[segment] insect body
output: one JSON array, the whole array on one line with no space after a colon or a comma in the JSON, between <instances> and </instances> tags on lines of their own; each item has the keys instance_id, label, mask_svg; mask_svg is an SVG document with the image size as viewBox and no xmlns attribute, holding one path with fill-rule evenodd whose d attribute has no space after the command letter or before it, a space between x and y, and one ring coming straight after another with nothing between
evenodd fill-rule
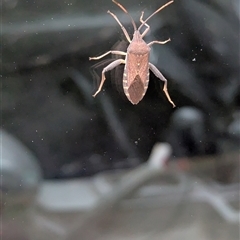
<instances>
[{"instance_id":1,"label":"insect body","mask_svg":"<svg viewBox=\"0 0 240 240\"><path fill-rule=\"evenodd\" d=\"M145 94L148 87L149 77L149 64L148 66L149 60L150 48L143 40L138 30L134 34L133 39L129 46L127 50L127 55L126 55L124 72L123 79L123 87L125 94L131 103L136 104L142 99Z\"/></svg>"},{"instance_id":2,"label":"insect body","mask_svg":"<svg viewBox=\"0 0 240 240\"><path fill-rule=\"evenodd\" d=\"M144 12L142 12L140 19L141 24L138 29L134 21L125 8L120 4L114 0L111 0L116 4L130 17L134 28L134 32L132 40L130 39L129 35L124 27L115 15L109 11L108 12L118 23L122 29L129 43L130 43L127 49L127 52L117 51L109 51L102 55L97 57L90 57L89 60L97 60L111 53L112 54L122 55L125 56L125 59L118 59L114 61L103 69L102 73L102 77L99 88L93 96L95 97L101 90L105 80L105 72L109 71L121 64L125 64L123 76L123 86L124 92L129 101L133 104L138 104L142 99L147 91L149 79L149 70L151 70L160 80L164 81L164 86L163 90L170 103L175 107L175 105L171 99L168 93L167 88L167 80L155 66L149 62L150 50L151 45L156 44L164 44L170 41L170 39L163 41L153 41L147 44L143 39L143 38L151 28L146 22L154 15L173 2L171 1L167 3L158 9L145 20L143 18ZM144 25L146 28L141 35L140 30Z\"/></svg>"}]
</instances>

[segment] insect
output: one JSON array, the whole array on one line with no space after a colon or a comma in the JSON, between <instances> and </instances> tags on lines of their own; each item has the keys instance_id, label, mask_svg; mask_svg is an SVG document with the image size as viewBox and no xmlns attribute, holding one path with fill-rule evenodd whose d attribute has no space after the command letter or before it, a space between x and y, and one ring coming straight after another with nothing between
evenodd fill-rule
<instances>
[{"instance_id":1,"label":"insect","mask_svg":"<svg viewBox=\"0 0 240 240\"><path fill-rule=\"evenodd\" d=\"M149 81L149 69L154 73L154 75L164 82L163 90L169 102L175 107L174 103L171 99L168 92L167 87L167 80L157 68L156 66L149 62L150 52L152 44L164 44L170 41L170 38L165 41L153 41L147 44L142 38L150 31L150 27L146 22L151 18L157 13L175 1L172 0L167 3L159 8L147 18L144 21L143 18L144 12L142 11L140 18L141 25L137 28L135 23L133 19L126 9L122 5L116 1L112 0L118 6L130 17L134 30L132 41L129 35L125 28L119 20L116 15L109 11L108 12L117 22L120 26L129 44L127 52L119 51L115 50L109 51L97 57L90 57L89 60L98 60L104 57L109 54L113 54L125 56L125 59L118 59L114 61L104 68L102 72L102 76L100 84L98 89L93 96L94 97L100 92L106 79L104 74L121 64L125 64L123 76L123 86L124 92L129 101L133 104L137 104L141 101L145 94L147 90ZM140 34L140 30L144 26L147 28Z\"/></svg>"}]
</instances>

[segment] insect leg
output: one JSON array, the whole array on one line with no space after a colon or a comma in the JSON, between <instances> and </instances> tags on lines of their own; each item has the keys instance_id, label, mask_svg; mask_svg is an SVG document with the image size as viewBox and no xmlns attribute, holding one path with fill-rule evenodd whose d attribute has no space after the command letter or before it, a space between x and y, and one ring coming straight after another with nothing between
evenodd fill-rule
<instances>
[{"instance_id":1,"label":"insect leg","mask_svg":"<svg viewBox=\"0 0 240 240\"><path fill-rule=\"evenodd\" d=\"M168 100L173 106L174 108L175 106L175 105L173 101L171 99L168 92L167 87L167 80L162 74L153 64L149 63L149 69L153 72L155 76L159 78L160 80L164 81L164 86L163 91L164 91L166 96Z\"/></svg>"},{"instance_id":2,"label":"insect leg","mask_svg":"<svg viewBox=\"0 0 240 240\"><path fill-rule=\"evenodd\" d=\"M149 47L154 44L165 44L170 41L172 40L170 38L164 41L153 41L147 44Z\"/></svg>"},{"instance_id":3,"label":"insect leg","mask_svg":"<svg viewBox=\"0 0 240 240\"><path fill-rule=\"evenodd\" d=\"M143 19L144 12L143 10L140 18L140 22L145 26L146 26L146 28L142 34L141 35L142 38L145 36L150 29L150 27L147 23L146 25L146 21L145 23Z\"/></svg>"},{"instance_id":4,"label":"insect leg","mask_svg":"<svg viewBox=\"0 0 240 240\"><path fill-rule=\"evenodd\" d=\"M131 40L129 35L125 28L121 23L117 17L116 15L109 11L106 13L110 13L108 14L112 15L113 18L117 21L121 28L124 33L124 34L126 37L129 43L131 42Z\"/></svg>"},{"instance_id":5,"label":"insect leg","mask_svg":"<svg viewBox=\"0 0 240 240\"><path fill-rule=\"evenodd\" d=\"M127 53L126 52L118 51L109 51L97 57L89 57L89 60L97 60L102 58L111 53L112 54L122 55L126 55Z\"/></svg>"},{"instance_id":6,"label":"insect leg","mask_svg":"<svg viewBox=\"0 0 240 240\"><path fill-rule=\"evenodd\" d=\"M100 92L105 81L106 80L105 76L105 72L109 71L121 64L125 64L125 60L123 59L118 59L111 63L103 69L102 73L102 77L100 85L98 89L94 95L92 96L94 97Z\"/></svg>"}]
</instances>

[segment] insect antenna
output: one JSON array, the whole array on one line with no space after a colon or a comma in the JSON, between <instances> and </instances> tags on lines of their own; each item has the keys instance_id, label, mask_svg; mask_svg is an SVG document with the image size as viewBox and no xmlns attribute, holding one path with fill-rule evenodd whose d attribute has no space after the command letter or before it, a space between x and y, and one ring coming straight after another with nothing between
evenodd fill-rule
<instances>
[{"instance_id":1,"label":"insect antenna","mask_svg":"<svg viewBox=\"0 0 240 240\"><path fill-rule=\"evenodd\" d=\"M136 25L132 17L128 12L121 4L114 0L111 1L113 2L117 5L130 17L132 24L134 28L134 31L138 30L137 29Z\"/></svg>"},{"instance_id":2,"label":"insect antenna","mask_svg":"<svg viewBox=\"0 0 240 240\"><path fill-rule=\"evenodd\" d=\"M144 23L145 25L147 21L157 13L159 12L166 7L174 2L173 0L171 1L170 1L164 5L162 6L153 13L145 20L144 20L140 26L139 25L138 32L144 25Z\"/></svg>"}]
</instances>

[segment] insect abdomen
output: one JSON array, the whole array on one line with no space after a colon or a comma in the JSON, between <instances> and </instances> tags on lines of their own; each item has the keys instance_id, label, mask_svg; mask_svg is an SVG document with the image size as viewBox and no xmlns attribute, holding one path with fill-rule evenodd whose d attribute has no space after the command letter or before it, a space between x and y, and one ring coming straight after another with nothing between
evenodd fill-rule
<instances>
[{"instance_id":1,"label":"insect abdomen","mask_svg":"<svg viewBox=\"0 0 240 240\"><path fill-rule=\"evenodd\" d=\"M134 104L138 104L141 100L143 97L145 93L145 88L143 83L139 75L136 75L135 79L132 82L130 86L129 86L127 91L125 92L129 100Z\"/></svg>"}]
</instances>

